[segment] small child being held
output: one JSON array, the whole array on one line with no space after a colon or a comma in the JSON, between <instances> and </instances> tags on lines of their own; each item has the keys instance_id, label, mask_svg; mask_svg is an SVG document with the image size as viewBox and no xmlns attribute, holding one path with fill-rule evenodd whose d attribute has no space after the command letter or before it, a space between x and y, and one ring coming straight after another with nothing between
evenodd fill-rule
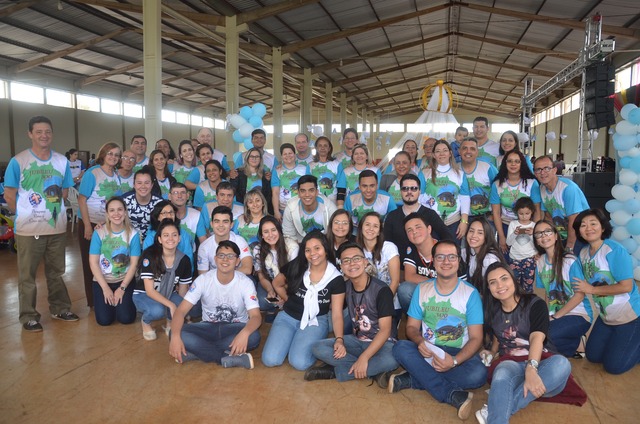
<instances>
[{"instance_id":1,"label":"small child being held","mask_svg":"<svg viewBox=\"0 0 640 424\"><path fill-rule=\"evenodd\" d=\"M535 225L531 218L532 218L535 208L533 201L528 197L522 197L515 202L513 209L519 218L513 221L509 224L506 243L510 248L509 254L512 260L511 266L518 281L523 288L528 293L532 293L535 279L537 250L536 252L533 236L533 229Z\"/></svg>"}]
</instances>

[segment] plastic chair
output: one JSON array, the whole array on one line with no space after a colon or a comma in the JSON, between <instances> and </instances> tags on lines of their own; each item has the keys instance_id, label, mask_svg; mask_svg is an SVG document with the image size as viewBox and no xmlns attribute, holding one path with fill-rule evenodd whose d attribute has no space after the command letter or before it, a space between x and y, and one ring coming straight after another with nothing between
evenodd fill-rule
<instances>
[{"instance_id":1,"label":"plastic chair","mask_svg":"<svg viewBox=\"0 0 640 424\"><path fill-rule=\"evenodd\" d=\"M79 208L78 199L79 194L78 190L74 187L70 187L68 190L68 196L67 200L69 201L71 213L71 230L73 234L75 225L78 218L77 212Z\"/></svg>"}]
</instances>

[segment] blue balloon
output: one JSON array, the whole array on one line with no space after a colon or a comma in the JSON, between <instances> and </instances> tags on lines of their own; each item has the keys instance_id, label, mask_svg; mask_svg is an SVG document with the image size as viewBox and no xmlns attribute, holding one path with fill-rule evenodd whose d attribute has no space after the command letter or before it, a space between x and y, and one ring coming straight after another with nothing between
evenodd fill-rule
<instances>
[{"instance_id":1,"label":"blue balloon","mask_svg":"<svg viewBox=\"0 0 640 424\"><path fill-rule=\"evenodd\" d=\"M606 210L611 213L621 210L624 206L623 202L620 201L615 199L613 199L606 202L605 207Z\"/></svg>"},{"instance_id":2,"label":"blue balloon","mask_svg":"<svg viewBox=\"0 0 640 424\"><path fill-rule=\"evenodd\" d=\"M252 142L251 138L245 138L244 141L244 147L248 150L254 147Z\"/></svg>"},{"instance_id":3,"label":"blue balloon","mask_svg":"<svg viewBox=\"0 0 640 424\"><path fill-rule=\"evenodd\" d=\"M637 156L633 158L632 157L630 169L635 172L638 173L640 173L640 156Z\"/></svg>"},{"instance_id":4,"label":"blue balloon","mask_svg":"<svg viewBox=\"0 0 640 424\"><path fill-rule=\"evenodd\" d=\"M635 125L640 125L640 108L638 108L631 110L628 114L628 121Z\"/></svg>"},{"instance_id":5,"label":"blue balloon","mask_svg":"<svg viewBox=\"0 0 640 424\"><path fill-rule=\"evenodd\" d=\"M630 103L628 103L621 107L620 114L622 118L622 119L627 120L629 114L632 110L637 109L637 105Z\"/></svg>"},{"instance_id":6,"label":"blue balloon","mask_svg":"<svg viewBox=\"0 0 640 424\"><path fill-rule=\"evenodd\" d=\"M640 200L633 198L624 203L624 209L628 212L632 214L637 214L640 210Z\"/></svg>"},{"instance_id":7,"label":"blue balloon","mask_svg":"<svg viewBox=\"0 0 640 424\"><path fill-rule=\"evenodd\" d=\"M613 136L614 146L617 150L622 151L626 151L634 147L637 143L635 135L623 135L616 132Z\"/></svg>"},{"instance_id":8,"label":"blue balloon","mask_svg":"<svg viewBox=\"0 0 640 424\"><path fill-rule=\"evenodd\" d=\"M628 169L631 167L632 157L626 156L620 159L620 166L623 168Z\"/></svg>"},{"instance_id":9,"label":"blue balloon","mask_svg":"<svg viewBox=\"0 0 640 424\"><path fill-rule=\"evenodd\" d=\"M233 133L232 136L233 141L237 143L242 143L243 141L243 137L240 135L239 130L236 129Z\"/></svg>"},{"instance_id":10,"label":"blue balloon","mask_svg":"<svg viewBox=\"0 0 640 424\"><path fill-rule=\"evenodd\" d=\"M242 117L246 120L248 121L251 117L253 114L252 109L248 106L243 106L240 110L239 114Z\"/></svg>"},{"instance_id":11,"label":"blue balloon","mask_svg":"<svg viewBox=\"0 0 640 424\"><path fill-rule=\"evenodd\" d=\"M263 123L263 121L261 117L254 115L250 118L249 117L249 122L255 129L262 127Z\"/></svg>"},{"instance_id":12,"label":"blue balloon","mask_svg":"<svg viewBox=\"0 0 640 424\"><path fill-rule=\"evenodd\" d=\"M631 254L636 251L638 247L638 243L632 238L628 238L626 239L621 241L621 243L626 250Z\"/></svg>"},{"instance_id":13,"label":"blue balloon","mask_svg":"<svg viewBox=\"0 0 640 424\"><path fill-rule=\"evenodd\" d=\"M631 218L633 219L629 220L626 226L627 231L632 235L640 235L640 218Z\"/></svg>"},{"instance_id":14,"label":"blue balloon","mask_svg":"<svg viewBox=\"0 0 640 424\"><path fill-rule=\"evenodd\" d=\"M238 162L240 157L242 156L243 152L238 151L233 154L233 161L234 163Z\"/></svg>"},{"instance_id":15,"label":"blue balloon","mask_svg":"<svg viewBox=\"0 0 640 424\"><path fill-rule=\"evenodd\" d=\"M262 118L266 115L266 107L264 104L260 103L256 103L255 105L254 103L252 110L252 114L257 117Z\"/></svg>"}]
</instances>

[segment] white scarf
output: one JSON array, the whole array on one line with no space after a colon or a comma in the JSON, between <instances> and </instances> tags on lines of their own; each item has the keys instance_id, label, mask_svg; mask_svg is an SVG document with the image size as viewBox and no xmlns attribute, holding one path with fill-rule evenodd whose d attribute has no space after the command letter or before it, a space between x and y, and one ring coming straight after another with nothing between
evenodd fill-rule
<instances>
[{"instance_id":1,"label":"white scarf","mask_svg":"<svg viewBox=\"0 0 640 424\"><path fill-rule=\"evenodd\" d=\"M307 290L304 297L304 309L301 320L300 329L304 330L309 325L318 326L317 316L320 309L318 301L318 296L321 291L325 289L328 284L335 278L341 274L332 263L328 263L324 274L320 281L315 285L311 283L310 276L310 270L305 271L303 278L303 283Z\"/></svg>"}]
</instances>

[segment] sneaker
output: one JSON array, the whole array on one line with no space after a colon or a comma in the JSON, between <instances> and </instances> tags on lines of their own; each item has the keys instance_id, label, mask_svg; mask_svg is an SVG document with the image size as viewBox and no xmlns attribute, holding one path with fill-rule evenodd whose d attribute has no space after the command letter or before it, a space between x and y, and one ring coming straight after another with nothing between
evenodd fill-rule
<instances>
[{"instance_id":1,"label":"sneaker","mask_svg":"<svg viewBox=\"0 0 640 424\"><path fill-rule=\"evenodd\" d=\"M388 371L381 373L378 374L373 377L373 380L377 383L379 387L386 390L388 388L390 377L395 371L396 370L391 370L393 371Z\"/></svg>"},{"instance_id":2,"label":"sneaker","mask_svg":"<svg viewBox=\"0 0 640 424\"><path fill-rule=\"evenodd\" d=\"M389 377L388 386L388 393L395 393L408 388L411 388L411 375L406 371L397 374L393 374Z\"/></svg>"},{"instance_id":3,"label":"sneaker","mask_svg":"<svg viewBox=\"0 0 640 424\"><path fill-rule=\"evenodd\" d=\"M451 405L457 408L457 413L458 417L462 420L466 420L469 416L471 412L472 405L473 393L465 391L454 391L451 396Z\"/></svg>"},{"instance_id":4,"label":"sneaker","mask_svg":"<svg viewBox=\"0 0 640 424\"><path fill-rule=\"evenodd\" d=\"M308 381L321 380L327 380L336 378L334 368L333 366L326 364L310 368L305 372L304 376L304 380Z\"/></svg>"},{"instance_id":5,"label":"sneaker","mask_svg":"<svg viewBox=\"0 0 640 424\"><path fill-rule=\"evenodd\" d=\"M482 408L475 413L476 418L479 424L487 424L488 418L488 408L487 404L484 404Z\"/></svg>"},{"instance_id":6,"label":"sneaker","mask_svg":"<svg viewBox=\"0 0 640 424\"><path fill-rule=\"evenodd\" d=\"M51 317L55 319L69 322L78 321L79 317L75 314L71 312L64 312L60 314L52 314Z\"/></svg>"},{"instance_id":7,"label":"sneaker","mask_svg":"<svg viewBox=\"0 0 640 424\"><path fill-rule=\"evenodd\" d=\"M157 335L155 330L150 330L152 331L146 331L148 332L143 331L143 336L144 340L149 341L153 341L157 339Z\"/></svg>"},{"instance_id":8,"label":"sneaker","mask_svg":"<svg viewBox=\"0 0 640 424\"><path fill-rule=\"evenodd\" d=\"M245 353L238 355L232 355L221 358L221 364L224 368L241 367L248 369L253 369L254 367L253 356L249 353Z\"/></svg>"},{"instance_id":9,"label":"sneaker","mask_svg":"<svg viewBox=\"0 0 640 424\"><path fill-rule=\"evenodd\" d=\"M34 320L31 320L23 324L23 328L25 331L32 332L40 332L44 331L42 326L39 322Z\"/></svg>"}]
</instances>

